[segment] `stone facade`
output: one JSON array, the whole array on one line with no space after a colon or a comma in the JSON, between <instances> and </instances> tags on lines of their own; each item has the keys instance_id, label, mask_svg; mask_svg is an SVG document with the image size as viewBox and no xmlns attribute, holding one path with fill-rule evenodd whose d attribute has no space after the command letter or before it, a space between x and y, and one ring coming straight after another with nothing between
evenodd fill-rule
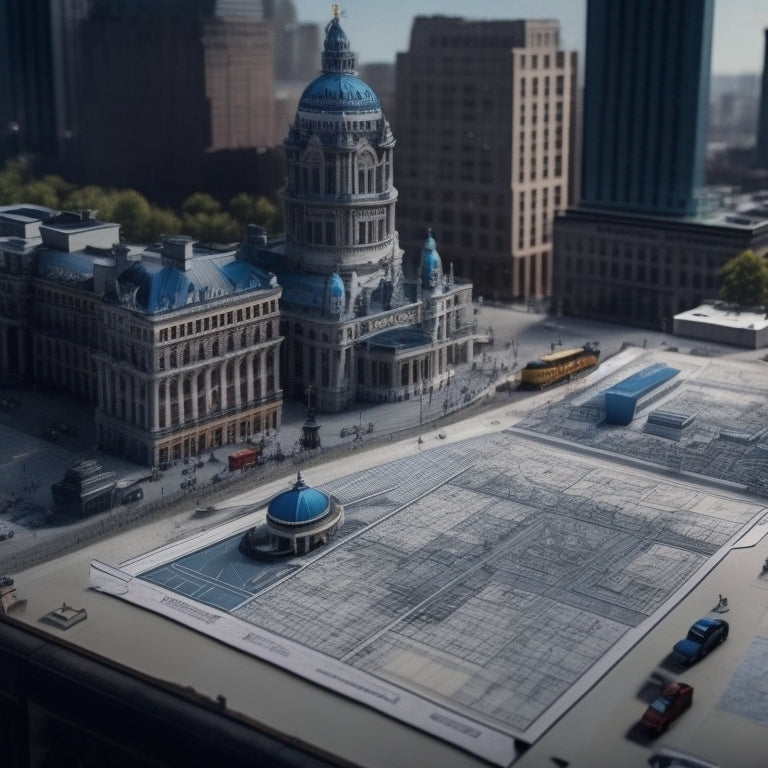
<instances>
[{"instance_id":1,"label":"stone facade","mask_svg":"<svg viewBox=\"0 0 768 768\"><path fill-rule=\"evenodd\" d=\"M472 303L472 285L439 268L428 280L422 275L406 279L394 212L399 193L394 185L394 137L375 92L354 72L355 58L337 17L327 25L321 75L306 87L286 139L287 175L284 193L286 232L284 239L267 242L264 233L253 227L243 252L248 261L274 273L283 289L281 304L281 334L286 338L283 347L283 379L286 395L300 399L311 385L318 411L341 412L358 401L392 401L440 387L450 379L453 364L471 362L476 336ZM431 248L437 254L433 238Z\"/></svg>"}]
</instances>

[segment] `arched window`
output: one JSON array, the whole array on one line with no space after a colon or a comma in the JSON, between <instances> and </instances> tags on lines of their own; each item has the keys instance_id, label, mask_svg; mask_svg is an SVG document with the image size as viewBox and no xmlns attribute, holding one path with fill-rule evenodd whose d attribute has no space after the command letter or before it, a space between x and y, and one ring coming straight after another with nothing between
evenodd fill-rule
<instances>
[{"instance_id":1,"label":"arched window","mask_svg":"<svg viewBox=\"0 0 768 768\"><path fill-rule=\"evenodd\" d=\"M357 194L370 194L374 192L376 163L376 158L373 152L367 150L360 153L357 159L357 163L358 173L357 172L358 183Z\"/></svg>"},{"instance_id":2,"label":"arched window","mask_svg":"<svg viewBox=\"0 0 768 768\"><path fill-rule=\"evenodd\" d=\"M305 191L314 194L320 194L322 191L321 183L323 164L323 159L321 154L314 149L310 149L303 158L303 163L305 170L304 177Z\"/></svg>"}]
</instances>

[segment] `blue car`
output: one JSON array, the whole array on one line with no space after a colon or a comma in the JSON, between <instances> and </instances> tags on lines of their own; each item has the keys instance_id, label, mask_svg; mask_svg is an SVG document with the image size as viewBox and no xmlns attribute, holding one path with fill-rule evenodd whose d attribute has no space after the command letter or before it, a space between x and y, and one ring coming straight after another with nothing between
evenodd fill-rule
<instances>
[{"instance_id":1,"label":"blue car","mask_svg":"<svg viewBox=\"0 0 768 768\"><path fill-rule=\"evenodd\" d=\"M715 619L704 617L692 625L685 639L678 641L673 648L672 657L675 661L685 665L690 665L700 660L710 652L715 646L719 645L727 639L729 630L729 625L727 621L720 619Z\"/></svg>"}]
</instances>

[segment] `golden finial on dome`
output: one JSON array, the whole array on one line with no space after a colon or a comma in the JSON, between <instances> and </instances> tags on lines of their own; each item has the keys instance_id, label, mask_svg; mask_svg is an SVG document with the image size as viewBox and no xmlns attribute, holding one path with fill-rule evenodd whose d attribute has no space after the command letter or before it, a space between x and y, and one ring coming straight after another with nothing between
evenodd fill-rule
<instances>
[{"instance_id":1,"label":"golden finial on dome","mask_svg":"<svg viewBox=\"0 0 768 768\"><path fill-rule=\"evenodd\" d=\"M335 21L339 21L340 10L339 5L335 3L332 6L333 17Z\"/></svg>"}]
</instances>

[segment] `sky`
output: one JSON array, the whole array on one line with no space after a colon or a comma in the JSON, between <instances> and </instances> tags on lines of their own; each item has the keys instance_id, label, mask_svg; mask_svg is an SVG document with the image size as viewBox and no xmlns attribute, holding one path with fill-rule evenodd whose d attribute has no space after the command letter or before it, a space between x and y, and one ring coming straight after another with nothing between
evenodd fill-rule
<instances>
[{"instance_id":1,"label":"sky","mask_svg":"<svg viewBox=\"0 0 768 768\"><path fill-rule=\"evenodd\" d=\"M433 15L438 14L476 19L494 19L555 18L561 22L561 38L565 49L583 50L584 34L585 0L447 0L340 0L342 23L361 64L394 60L397 52L408 50L412 18L417 15ZM715 0L715 15L712 57L712 72L718 74L758 73L762 71L764 52L764 29L768 28L768 0ZM324 26L332 17L331 2L324 0L293 0L299 21L319 23Z\"/></svg>"}]
</instances>

